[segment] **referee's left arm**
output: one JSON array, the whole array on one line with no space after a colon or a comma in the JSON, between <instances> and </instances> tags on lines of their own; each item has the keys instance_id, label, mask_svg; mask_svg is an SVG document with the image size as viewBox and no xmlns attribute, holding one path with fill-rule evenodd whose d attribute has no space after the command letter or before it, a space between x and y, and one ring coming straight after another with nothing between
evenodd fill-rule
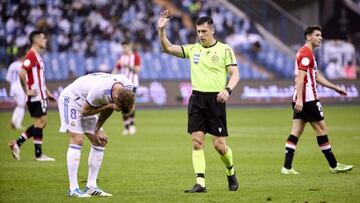
<instances>
[{"instance_id":1,"label":"referee's left arm","mask_svg":"<svg viewBox=\"0 0 360 203\"><path fill-rule=\"evenodd\" d=\"M217 101L222 103L226 102L229 98L230 95L232 91L236 86L239 80L239 74L238 69L236 65L231 65L227 67L227 69L230 75L230 78L228 83L225 89L219 92L217 96Z\"/></svg>"},{"instance_id":2,"label":"referee's left arm","mask_svg":"<svg viewBox=\"0 0 360 203\"><path fill-rule=\"evenodd\" d=\"M229 87L232 91L235 88L238 83L240 79L240 75L238 69L238 67L234 65L231 65L227 67L227 70L230 75L230 77L227 87Z\"/></svg>"}]
</instances>

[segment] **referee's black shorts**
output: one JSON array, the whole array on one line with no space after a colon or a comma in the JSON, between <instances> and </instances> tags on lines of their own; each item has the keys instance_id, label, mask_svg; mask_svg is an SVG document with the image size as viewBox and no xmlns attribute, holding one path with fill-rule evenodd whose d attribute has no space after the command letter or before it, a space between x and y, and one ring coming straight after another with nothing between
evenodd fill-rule
<instances>
[{"instance_id":1,"label":"referee's black shorts","mask_svg":"<svg viewBox=\"0 0 360 203\"><path fill-rule=\"evenodd\" d=\"M301 112L295 112L295 109L293 112L293 119L300 119L305 121L306 122L319 121L324 120L323 109L321 104L319 100L313 100L315 101L304 102L303 104L303 108ZM292 107L294 110L295 103L296 102L292 102Z\"/></svg>"},{"instance_id":2,"label":"referee's black shorts","mask_svg":"<svg viewBox=\"0 0 360 203\"><path fill-rule=\"evenodd\" d=\"M225 103L216 102L217 92L211 92L209 93L205 92L193 91L189 101L188 108L188 133L199 131L203 131L204 133L208 133L213 135L222 137L224 136L228 136L226 116L226 110Z\"/></svg>"},{"instance_id":3,"label":"referee's black shorts","mask_svg":"<svg viewBox=\"0 0 360 203\"><path fill-rule=\"evenodd\" d=\"M27 106L31 117L36 117L34 118L40 117L46 115L47 115L47 109L48 103L46 99L44 100L37 101L31 102L27 102Z\"/></svg>"}]
</instances>

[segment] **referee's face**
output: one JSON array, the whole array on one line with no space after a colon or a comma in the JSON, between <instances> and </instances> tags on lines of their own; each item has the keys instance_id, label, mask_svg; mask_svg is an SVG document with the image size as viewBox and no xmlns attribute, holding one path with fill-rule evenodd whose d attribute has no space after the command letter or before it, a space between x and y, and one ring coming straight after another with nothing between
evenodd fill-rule
<instances>
[{"instance_id":1,"label":"referee's face","mask_svg":"<svg viewBox=\"0 0 360 203\"><path fill-rule=\"evenodd\" d=\"M214 39L214 29L213 25L209 25L208 23L203 23L205 24L197 25L196 26L197 34L200 42L202 45L207 46L211 45Z\"/></svg>"}]
</instances>

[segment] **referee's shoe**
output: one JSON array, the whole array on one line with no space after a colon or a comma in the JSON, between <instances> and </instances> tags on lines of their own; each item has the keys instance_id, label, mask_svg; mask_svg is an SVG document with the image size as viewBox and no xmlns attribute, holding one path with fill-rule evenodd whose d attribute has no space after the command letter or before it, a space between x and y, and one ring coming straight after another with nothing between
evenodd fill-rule
<instances>
[{"instance_id":1,"label":"referee's shoe","mask_svg":"<svg viewBox=\"0 0 360 203\"><path fill-rule=\"evenodd\" d=\"M183 192L188 193L205 193L207 192L206 187L202 187L201 185L196 183L193 187L188 189Z\"/></svg>"},{"instance_id":2,"label":"referee's shoe","mask_svg":"<svg viewBox=\"0 0 360 203\"><path fill-rule=\"evenodd\" d=\"M236 177L236 176L235 172L233 175L227 176L228 184L229 191L237 191L239 185Z\"/></svg>"}]
</instances>

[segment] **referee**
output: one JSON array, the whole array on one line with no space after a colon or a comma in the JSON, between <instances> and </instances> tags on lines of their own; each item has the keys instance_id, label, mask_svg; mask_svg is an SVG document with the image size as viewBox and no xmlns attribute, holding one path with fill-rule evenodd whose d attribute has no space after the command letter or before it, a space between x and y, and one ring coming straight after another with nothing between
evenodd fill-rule
<instances>
[{"instance_id":1,"label":"referee","mask_svg":"<svg viewBox=\"0 0 360 203\"><path fill-rule=\"evenodd\" d=\"M162 50L166 53L183 58L189 58L191 65L191 72L192 94L189 101L188 110L188 132L191 134L193 147L192 156L193 165L196 178L196 184L189 189L185 190L186 193L191 193L206 192L205 179L205 158L204 154L205 136L206 133L213 135L213 144L225 166L229 189L231 191L237 191L238 185L233 164L232 149L226 144L226 138L228 135L226 117L226 109L225 104L239 80L239 74L236 61L233 50L226 44L217 41L214 37L215 30L213 20L206 16L198 18L195 23L199 42L194 44L184 45L177 45L173 44L167 39L165 28L169 20L168 11L166 10L162 12L158 22L158 31ZM230 73L230 79L226 86L227 74Z\"/></svg>"}]
</instances>

